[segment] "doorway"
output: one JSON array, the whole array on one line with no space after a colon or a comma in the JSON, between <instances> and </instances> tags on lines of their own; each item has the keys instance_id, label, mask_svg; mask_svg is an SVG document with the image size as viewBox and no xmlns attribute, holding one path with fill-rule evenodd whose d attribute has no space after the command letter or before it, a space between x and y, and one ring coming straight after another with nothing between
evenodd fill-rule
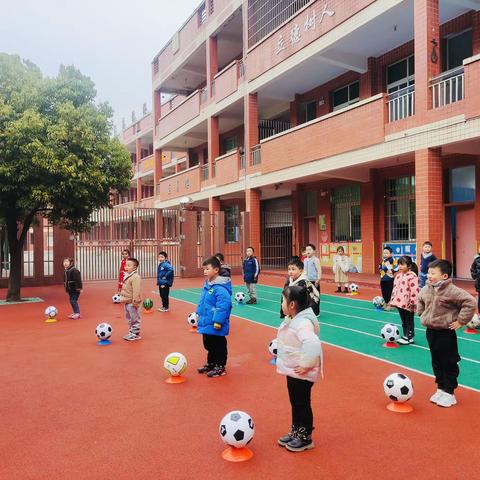
<instances>
[{"instance_id":1,"label":"doorway","mask_svg":"<svg viewBox=\"0 0 480 480\"><path fill-rule=\"evenodd\" d=\"M475 229L475 210L472 206L464 207L457 206L451 208L452 249L454 270L454 277L462 279L471 279L470 272L471 264L475 255L476 246Z\"/></svg>"}]
</instances>

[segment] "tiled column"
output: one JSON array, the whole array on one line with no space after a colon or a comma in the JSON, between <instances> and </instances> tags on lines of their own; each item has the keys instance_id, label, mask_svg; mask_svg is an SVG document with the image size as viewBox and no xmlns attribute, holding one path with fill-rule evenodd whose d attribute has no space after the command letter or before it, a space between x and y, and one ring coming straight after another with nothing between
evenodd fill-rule
<instances>
[{"instance_id":1,"label":"tiled column","mask_svg":"<svg viewBox=\"0 0 480 480\"><path fill-rule=\"evenodd\" d=\"M206 78L208 95L209 99L212 98L212 84L214 77L218 72L217 46L217 36L207 38L206 58L207 62Z\"/></svg>"},{"instance_id":2,"label":"tiled column","mask_svg":"<svg viewBox=\"0 0 480 480\"><path fill-rule=\"evenodd\" d=\"M255 250L256 257L261 257L260 241L261 237L261 226L260 203L260 191L256 189L248 189L245 191L246 199L246 211L249 212L248 218L249 222L249 228L250 244Z\"/></svg>"},{"instance_id":3,"label":"tiled column","mask_svg":"<svg viewBox=\"0 0 480 480\"><path fill-rule=\"evenodd\" d=\"M416 208L416 234L417 252L421 252L421 247L424 241L428 241L432 242L434 251L443 254L445 249L444 244L444 222L443 187L443 177L441 157L441 150L439 148L417 150L415 153L415 186Z\"/></svg>"},{"instance_id":4,"label":"tiled column","mask_svg":"<svg viewBox=\"0 0 480 480\"><path fill-rule=\"evenodd\" d=\"M153 107L153 121L154 131L156 127L161 116L161 90L157 90L153 92L153 103L152 101Z\"/></svg>"},{"instance_id":5,"label":"tiled column","mask_svg":"<svg viewBox=\"0 0 480 480\"><path fill-rule=\"evenodd\" d=\"M160 181L162 177L162 150L155 150L154 153L154 183L157 189Z\"/></svg>"},{"instance_id":6,"label":"tiled column","mask_svg":"<svg viewBox=\"0 0 480 480\"><path fill-rule=\"evenodd\" d=\"M368 61L368 69L365 73L360 76L360 99L365 99L370 97L376 94L377 80L377 63L375 58L369 56Z\"/></svg>"},{"instance_id":7,"label":"tiled column","mask_svg":"<svg viewBox=\"0 0 480 480\"><path fill-rule=\"evenodd\" d=\"M216 217L216 213L221 210L220 197L209 197L209 223L207 227L210 231L210 253L213 255L218 244L216 240L218 236L216 230L217 226Z\"/></svg>"},{"instance_id":8,"label":"tiled column","mask_svg":"<svg viewBox=\"0 0 480 480\"><path fill-rule=\"evenodd\" d=\"M257 92L253 94L247 94L244 98L244 113L245 135L245 149L247 169L251 162L251 148L259 143L258 124L258 99Z\"/></svg>"},{"instance_id":9,"label":"tiled column","mask_svg":"<svg viewBox=\"0 0 480 480\"><path fill-rule=\"evenodd\" d=\"M474 56L480 54L480 11L472 12L472 52Z\"/></svg>"},{"instance_id":10,"label":"tiled column","mask_svg":"<svg viewBox=\"0 0 480 480\"><path fill-rule=\"evenodd\" d=\"M219 123L219 119L216 115L208 118L207 123L208 145L208 153L209 175L209 179L212 179L214 176L214 168L215 160L220 154L220 146Z\"/></svg>"},{"instance_id":11,"label":"tiled column","mask_svg":"<svg viewBox=\"0 0 480 480\"><path fill-rule=\"evenodd\" d=\"M432 104L431 92L429 86L429 80L440 74L441 68L440 36L439 21L439 0L414 0L414 31L415 37L414 41L415 57L415 114L420 120L427 110L431 108ZM432 40L436 42L435 53L436 51L436 63L434 62L433 53L433 45Z\"/></svg>"},{"instance_id":12,"label":"tiled column","mask_svg":"<svg viewBox=\"0 0 480 480\"><path fill-rule=\"evenodd\" d=\"M375 227L375 194L373 182L361 183L361 198L360 202L361 216L361 229L362 251L362 273L376 273L375 243L375 237L374 233Z\"/></svg>"},{"instance_id":13,"label":"tiled column","mask_svg":"<svg viewBox=\"0 0 480 480\"><path fill-rule=\"evenodd\" d=\"M136 169L138 175L140 173L141 151L142 144L141 143L141 139L137 138L135 143L136 151ZM142 199L142 186L141 177L137 178L137 202L140 202Z\"/></svg>"}]
</instances>

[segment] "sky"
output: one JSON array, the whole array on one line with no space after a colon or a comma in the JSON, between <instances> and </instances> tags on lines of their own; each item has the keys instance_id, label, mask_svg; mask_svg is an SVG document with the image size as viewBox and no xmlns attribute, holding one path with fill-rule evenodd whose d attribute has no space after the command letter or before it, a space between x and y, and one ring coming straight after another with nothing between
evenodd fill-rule
<instances>
[{"instance_id":1,"label":"sky","mask_svg":"<svg viewBox=\"0 0 480 480\"><path fill-rule=\"evenodd\" d=\"M108 101L115 111L114 121L119 132L123 116L128 126L131 122L131 113L134 109L138 120L142 115L142 106L145 101L151 111L151 61L200 3L200 0L52 0L0 0L0 52L18 55L35 63L46 76L55 76L61 64L73 65L95 82L98 101Z\"/></svg>"}]
</instances>

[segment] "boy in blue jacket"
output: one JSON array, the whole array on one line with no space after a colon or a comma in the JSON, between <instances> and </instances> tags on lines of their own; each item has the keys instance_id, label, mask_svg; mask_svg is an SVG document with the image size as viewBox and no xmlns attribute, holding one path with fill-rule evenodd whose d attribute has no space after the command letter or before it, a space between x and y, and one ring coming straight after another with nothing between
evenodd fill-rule
<instances>
[{"instance_id":1,"label":"boy in blue jacket","mask_svg":"<svg viewBox=\"0 0 480 480\"><path fill-rule=\"evenodd\" d=\"M250 304L257 304L256 295L256 285L258 281L258 276L260 272L260 266L258 261L254 254L254 250L253 247L248 247L246 250L246 256L243 262L243 276L246 287L250 297L250 299L245 303Z\"/></svg>"},{"instance_id":2,"label":"boy in blue jacket","mask_svg":"<svg viewBox=\"0 0 480 480\"><path fill-rule=\"evenodd\" d=\"M163 312L169 312L169 293L174 281L174 270L173 266L169 262L167 253L165 251L161 251L158 256L157 279L157 284L159 288L159 292L161 299L162 303L162 307L157 310Z\"/></svg>"},{"instance_id":3,"label":"boy in blue jacket","mask_svg":"<svg viewBox=\"0 0 480 480\"><path fill-rule=\"evenodd\" d=\"M227 341L226 337L229 332L229 319L232 306L231 297L232 293L231 280L229 277L223 277L219 275L221 265L219 260L215 257L210 257L203 262L204 274L207 278L203 288L200 300L196 310L198 317L198 323L197 332L203 335L203 344L206 351L207 349L207 363L202 367L197 370L199 374L207 373L207 377L218 377L226 374L227 353Z\"/></svg>"}]
</instances>

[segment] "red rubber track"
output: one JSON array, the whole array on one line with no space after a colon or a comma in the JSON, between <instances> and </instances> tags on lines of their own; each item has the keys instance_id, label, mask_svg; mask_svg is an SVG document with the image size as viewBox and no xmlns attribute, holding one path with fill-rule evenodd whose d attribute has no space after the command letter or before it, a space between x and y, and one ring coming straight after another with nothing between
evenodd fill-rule
<instances>
[{"instance_id":1,"label":"red rubber track","mask_svg":"<svg viewBox=\"0 0 480 480\"><path fill-rule=\"evenodd\" d=\"M62 319L70 312L67 298L61 287L23 289L24 296L40 296L46 303L0 307L0 480L185 479L275 479L306 478L350 479L451 478L474 479L480 475L477 445L480 431L479 394L462 388L457 391L458 405L450 409L442 409L427 402L435 387L432 378L409 371L416 392L411 402L415 410L409 415L388 412L382 386L383 379L399 367L325 345L325 378L313 388L314 431L315 449L295 455L276 445L276 438L289 431L290 413L285 381L269 363L267 345L276 334L273 329L234 318L229 339L228 376L212 379L198 375L194 370L206 360L200 336L188 332L186 317L193 305L173 300L170 313L157 313L158 297L150 293L155 288L152 280L145 280L144 293L155 300L155 313L143 316L142 341L127 343L121 337L127 332L122 307L109 302L115 283L88 283L80 298L83 318L76 321ZM256 432L251 447L255 455L249 462L237 464L226 463L220 456L224 446L218 435L218 425L225 412L239 408L251 414L256 424ZM186 354L189 364L184 385L167 385L162 365L165 355L173 350ZM110 322L115 330L110 347L97 347L93 328L102 321ZM56 324L44 325L43 310L49 304L57 305L63 318ZM202 279L176 280L175 288L200 287ZM282 279L265 277L263 282L280 285ZM376 292L365 290L361 295L370 299ZM323 286L325 293L334 289L332 284Z\"/></svg>"}]
</instances>

